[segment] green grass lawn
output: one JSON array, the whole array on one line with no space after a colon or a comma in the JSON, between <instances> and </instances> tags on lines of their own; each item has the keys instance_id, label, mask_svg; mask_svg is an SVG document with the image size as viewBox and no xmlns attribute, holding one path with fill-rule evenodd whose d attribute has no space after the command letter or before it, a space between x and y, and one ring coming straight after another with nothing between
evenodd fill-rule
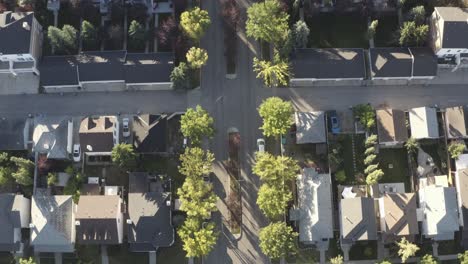
<instances>
[{"instance_id":1,"label":"green grass lawn","mask_svg":"<svg viewBox=\"0 0 468 264\"><path fill-rule=\"evenodd\" d=\"M178 263L183 264L189 262L186 260L188 260L185 256L185 252L183 251L182 244L179 237L177 235L176 238L174 245L170 247L166 248L160 248L157 253L157 263Z\"/></svg>"},{"instance_id":2,"label":"green grass lawn","mask_svg":"<svg viewBox=\"0 0 468 264\"><path fill-rule=\"evenodd\" d=\"M367 22L365 17L358 15L348 15L342 14L338 15L330 14L319 14L306 18L306 21L310 29L309 42L309 47L320 48L368 48L368 42L366 38L367 26Z\"/></svg>"},{"instance_id":3,"label":"green grass lawn","mask_svg":"<svg viewBox=\"0 0 468 264\"><path fill-rule=\"evenodd\" d=\"M148 253L139 253L129 252L128 250L128 246L125 244L121 245L115 246L110 246L106 249L108 250L109 262L110 264L114 264L143 263L148 263L148 259L149 259Z\"/></svg>"},{"instance_id":4,"label":"green grass lawn","mask_svg":"<svg viewBox=\"0 0 468 264\"><path fill-rule=\"evenodd\" d=\"M364 149L365 134L347 134L345 135L340 135L338 140L342 147L343 168L344 168L346 176L346 182L343 184L355 184L356 182L355 176L356 174L364 171L364 165L363 163L365 147ZM353 138L354 136L355 151L353 155L353 149L352 145ZM354 157L356 161L356 172L354 169ZM353 156L356 155L356 157Z\"/></svg>"},{"instance_id":5,"label":"green grass lawn","mask_svg":"<svg viewBox=\"0 0 468 264\"><path fill-rule=\"evenodd\" d=\"M375 241L359 241L354 244L351 248L349 253L350 257L350 260L369 260L376 259L377 257L377 242Z\"/></svg>"},{"instance_id":6,"label":"green grass lawn","mask_svg":"<svg viewBox=\"0 0 468 264\"><path fill-rule=\"evenodd\" d=\"M314 249L299 249L296 255L292 256L288 256L286 259L287 263L305 264L308 263L317 263L320 259L320 252Z\"/></svg>"},{"instance_id":7,"label":"green grass lawn","mask_svg":"<svg viewBox=\"0 0 468 264\"><path fill-rule=\"evenodd\" d=\"M327 262L330 258L333 258L339 255L343 255L343 253L339 245L339 232L335 232L335 238L329 240L329 248L326 253L326 258Z\"/></svg>"},{"instance_id":8,"label":"green grass lawn","mask_svg":"<svg viewBox=\"0 0 468 264\"><path fill-rule=\"evenodd\" d=\"M391 183L404 182L406 191L411 191L408 163L407 153L404 148L381 148L378 155L380 168L384 171L384 175L380 182L385 183Z\"/></svg>"},{"instance_id":9,"label":"green grass lawn","mask_svg":"<svg viewBox=\"0 0 468 264\"><path fill-rule=\"evenodd\" d=\"M384 16L378 19L379 23L374 38L374 43L376 47L390 47L397 46L398 43L395 42L395 33L398 29L398 18L395 14L394 16Z\"/></svg>"}]
</instances>

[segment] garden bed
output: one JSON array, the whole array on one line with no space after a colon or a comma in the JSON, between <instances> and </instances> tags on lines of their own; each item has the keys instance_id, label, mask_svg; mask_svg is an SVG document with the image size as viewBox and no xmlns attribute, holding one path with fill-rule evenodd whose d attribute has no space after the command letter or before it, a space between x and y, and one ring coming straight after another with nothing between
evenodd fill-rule
<instances>
[{"instance_id":1,"label":"garden bed","mask_svg":"<svg viewBox=\"0 0 468 264\"><path fill-rule=\"evenodd\" d=\"M229 134L229 160L225 163L225 167L229 175L230 179L230 188L226 203L229 210L229 221L228 226L230 230L233 234L240 234L240 229L242 225L242 209L241 190L239 181L241 176L240 171L239 151L240 145L240 134L237 132Z\"/></svg>"},{"instance_id":2,"label":"garden bed","mask_svg":"<svg viewBox=\"0 0 468 264\"><path fill-rule=\"evenodd\" d=\"M352 245L350 250L349 253L350 260L372 260L377 258L377 241L359 241Z\"/></svg>"},{"instance_id":3,"label":"garden bed","mask_svg":"<svg viewBox=\"0 0 468 264\"><path fill-rule=\"evenodd\" d=\"M396 32L398 29L398 16L394 15L390 16L384 16L378 19L378 24L375 36L374 37L374 42L376 47L394 47L398 46L396 39Z\"/></svg>"}]
</instances>

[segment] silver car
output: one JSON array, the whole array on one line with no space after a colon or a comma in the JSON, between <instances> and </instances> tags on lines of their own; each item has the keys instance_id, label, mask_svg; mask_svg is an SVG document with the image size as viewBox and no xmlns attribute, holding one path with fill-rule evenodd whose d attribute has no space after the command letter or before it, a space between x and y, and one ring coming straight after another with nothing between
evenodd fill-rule
<instances>
[{"instance_id":1,"label":"silver car","mask_svg":"<svg viewBox=\"0 0 468 264\"><path fill-rule=\"evenodd\" d=\"M123 118L122 122L123 126L123 130L122 131L123 137L128 137L130 136L129 123L129 118Z\"/></svg>"},{"instance_id":2,"label":"silver car","mask_svg":"<svg viewBox=\"0 0 468 264\"><path fill-rule=\"evenodd\" d=\"M265 140L263 138L259 138L258 140L257 138L257 142L258 152L265 152Z\"/></svg>"}]
</instances>

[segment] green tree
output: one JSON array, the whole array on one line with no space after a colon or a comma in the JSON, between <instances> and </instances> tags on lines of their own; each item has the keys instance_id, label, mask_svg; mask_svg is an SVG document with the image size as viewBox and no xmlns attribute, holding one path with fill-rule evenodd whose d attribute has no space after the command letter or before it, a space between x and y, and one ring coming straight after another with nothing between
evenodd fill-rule
<instances>
[{"instance_id":1,"label":"green tree","mask_svg":"<svg viewBox=\"0 0 468 264\"><path fill-rule=\"evenodd\" d=\"M346 180L346 174L344 170L340 170L335 173L335 178L338 183L344 183Z\"/></svg>"},{"instance_id":2,"label":"green tree","mask_svg":"<svg viewBox=\"0 0 468 264\"><path fill-rule=\"evenodd\" d=\"M426 13L425 8L423 5L419 5L412 8L409 13L410 15L410 19L416 23L416 25L421 25L425 23Z\"/></svg>"},{"instance_id":3,"label":"green tree","mask_svg":"<svg viewBox=\"0 0 468 264\"><path fill-rule=\"evenodd\" d=\"M172 84L172 88L177 89L186 89L190 88L190 73L189 68L185 62L181 62L177 67L174 67L170 75L170 80Z\"/></svg>"},{"instance_id":4,"label":"green tree","mask_svg":"<svg viewBox=\"0 0 468 264\"><path fill-rule=\"evenodd\" d=\"M439 263L436 258L435 258L431 255L428 254L424 255L421 259L419 263L422 264L437 264Z\"/></svg>"},{"instance_id":5,"label":"green tree","mask_svg":"<svg viewBox=\"0 0 468 264\"><path fill-rule=\"evenodd\" d=\"M203 66L206 65L208 58L208 53L203 49L197 47L193 47L188 50L188 51L186 55L187 62L191 68L195 69L199 69Z\"/></svg>"},{"instance_id":6,"label":"green tree","mask_svg":"<svg viewBox=\"0 0 468 264\"><path fill-rule=\"evenodd\" d=\"M288 80L290 75L291 75L289 63L281 59L278 54L273 62L262 60L257 59L259 58L253 58L253 69L256 74L256 78L263 80L265 86L270 87L277 87L281 85L285 86L288 85Z\"/></svg>"},{"instance_id":7,"label":"green tree","mask_svg":"<svg viewBox=\"0 0 468 264\"><path fill-rule=\"evenodd\" d=\"M96 44L97 43L98 33L97 29L94 26L94 25L89 22L85 20L83 20L81 27L81 37L85 45L92 46Z\"/></svg>"},{"instance_id":8,"label":"green tree","mask_svg":"<svg viewBox=\"0 0 468 264\"><path fill-rule=\"evenodd\" d=\"M365 170L364 173L367 175L377 170L379 166L378 164L370 164L372 165L368 165Z\"/></svg>"},{"instance_id":9,"label":"green tree","mask_svg":"<svg viewBox=\"0 0 468 264\"><path fill-rule=\"evenodd\" d=\"M16 170L12 173L12 177L16 180L17 183L25 186L29 186L33 184L33 176L34 164L32 161L22 158L13 156L9 159L15 164Z\"/></svg>"},{"instance_id":10,"label":"green tree","mask_svg":"<svg viewBox=\"0 0 468 264\"><path fill-rule=\"evenodd\" d=\"M295 46L299 48L306 48L308 43L308 39L310 32L310 31L307 25L304 21L300 20L298 20L294 25L294 32L295 42Z\"/></svg>"},{"instance_id":11,"label":"green tree","mask_svg":"<svg viewBox=\"0 0 468 264\"><path fill-rule=\"evenodd\" d=\"M370 186L373 185L377 184L384 175L384 172L380 169L376 169L368 174L366 178L366 184Z\"/></svg>"},{"instance_id":12,"label":"green tree","mask_svg":"<svg viewBox=\"0 0 468 264\"><path fill-rule=\"evenodd\" d=\"M405 144L405 148L406 148L408 153L413 154L417 153L417 152L419 148L419 144L417 140L415 138L411 137L410 137Z\"/></svg>"},{"instance_id":13,"label":"green tree","mask_svg":"<svg viewBox=\"0 0 468 264\"><path fill-rule=\"evenodd\" d=\"M343 256L339 255L335 257L330 259L330 263L333 264L342 264L344 263Z\"/></svg>"},{"instance_id":14,"label":"green tree","mask_svg":"<svg viewBox=\"0 0 468 264\"><path fill-rule=\"evenodd\" d=\"M120 143L120 144L114 146L111 154L112 162L118 166L120 168L126 170L134 168L136 165L136 160L137 156L133 147L133 145L124 143Z\"/></svg>"},{"instance_id":15,"label":"green tree","mask_svg":"<svg viewBox=\"0 0 468 264\"><path fill-rule=\"evenodd\" d=\"M369 165L370 165L376 160L377 156L374 154L373 154L366 156L366 158L364 160L364 164L368 166Z\"/></svg>"},{"instance_id":16,"label":"green tree","mask_svg":"<svg viewBox=\"0 0 468 264\"><path fill-rule=\"evenodd\" d=\"M376 34L376 30L378 26L378 22L380 21L376 20L373 20L369 26L368 28L367 35L368 39L370 39L374 38L375 34Z\"/></svg>"},{"instance_id":17,"label":"green tree","mask_svg":"<svg viewBox=\"0 0 468 264\"><path fill-rule=\"evenodd\" d=\"M401 241L395 243L399 246L398 255L400 256L402 263L405 263L408 258L415 256L416 252L420 249L419 248L417 245L413 244L404 238L402 238Z\"/></svg>"},{"instance_id":18,"label":"green tree","mask_svg":"<svg viewBox=\"0 0 468 264\"><path fill-rule=\"evenodd\" d=\"M76 49L77 43L77 30L70 25L64 25L61 29L51 26L48 27L47 35L50 44L52 48L59 52L65 52L70 53Z\"/></svg>"},{"instance_id":19,"label":"green tree","mask_svg":"<svg viewBox=\"0 0 468 264\"><path fill-rule=\"evenodd\" d=\"M463 143L465 142L453 142L448 145L448 149L447 149L452 159L458 159L461 154L463 154L464 151L466 147L467 146Z\"/></svg>"},{"instance_id":20,"label":"green tree","mask_svg":"<svg viewBox=\"0 0 468 264\"><path fill-rule=\"evenodd\" d=\"M458 259L460 262L460 264L468 264L468 251L463 252L465 253L459 253L458 255Z\"/></svg>"},{"instance_id":21,"label":"green tree","mask_svg":"<svg viewBox=\"0 0 468 264\"><path fill-rule=\"evenodd\" d=\"M77 47L77 31L73 26L69 25L64 25L62 28L62 34L63 42L66 48L71 51L71 50L75 50Z\"/></svg>"},{"instance_id":22,"label":"green tree","mask_svg":"<svg viewBox=\"0 0 468 264\"><path fill-rule=\"evenodd\" d=\"M286 225L286 223L282 222L276 222L269 225L261 229L259 233L260 247L263 253L267 256L272 259L278 259L282 257L286 257L289 253L297 251L296 239L298 235L291 227Z\"/></svg>"},{"instance_id":23,"label":"green tree","mask_svg":"<svg viewBox=\"0 0 468 264\"><path fill-rule=\"evenodd\" d=\"M384 261L379 262L379 264L393 264L391 262L387 260L382 260Z\"/></svg>"},{"instance_id":24,"label":"green tree","mask_svg":"<svg viewBox=\"0 0 468 264\"><path fill-rule=\"evenodd\" d=\"M128 31L128 35L131 45L136 48L140 48L143 46L145 39L145 27L138 22L139 21L133 20L130 24Z\"/></svg>"},{"instance_id":25,"label":"green tree","mask_svg":"<svg viewBox=\"0 0 468 264\"><path fill-rule=\"evenodd\" d=\"M201 176L209 174L212 170L212 163L214 160L214 154L208 151L206 152L202 149L198 147L193 147L191 148L186 148L184 153L180 155L181 166L179 166L179 172L183 175L187 177L193 177L200 178Z\"/></svg>"},{"instance_id":26,"label":"green tree","mask_svg":"<svg viewBox=\"0 0 468 264\"><path fill-rule=\"evenodd\" d=\"M366 148L365 153L364 151L364 155L369 156L367 155L375 154L376 152L376 148L373 146Z\"/></svg>"},{"instance_id":27,"label":"green tree","mask_svg":"<svg viewBox=\"0 0 468 264\"><path fill-rule=\"evenodd\" d=\"M33 258L29 257L31 258L26 259L28 258L20 258L19 260L19 264L36 264L36 263Z\"/></svg>"},{"instance_id":28,"label":"green tree","mask_svg":"<svg viewBox=\"0 0 468 264\"><path fill-rule=\"evenodd\" d=\"M83 181L83 177L82 177L81 173L77 172L70 166L65 169L65 172L70 175L70 177L65 187L64 188L63 193L66 195L72 195L72 198L76 205L78 203L80 196L80 188Z\"/></svg>"},{"instance_id":29,"label":"green tree","mask_svg":"<svg viewBox=\"0 0 468 264\"><path fill-rule=\"evenodd\" d=\"M300 168L296 160L289 157L283 156L278 156L276 157L267 152L257 152L256 155L256 161L252 169L253 173L259 176L261 180L271 185L279 185L285 182L288 182L296 178L296 176Z\"/></svg>"},{"instance_id":30,"label":"green tree","mask_svg":"<svg viewBox=\"0 0 468 264\"><path fill-rule=\"evenodd\" d=\"M183 243L183 248L186 253L186 257L190 258L197 257L202 257L208 255L213 248L216 243L218 235L218 232L215 231L215 227L214 223L210 223L203 225L201 220L192 217L188 217L184 223L178 231L178 235Z\"/></svg>"},{"instance_id":31,"label":"green tree","mask_svg":"<svg viewBox=\"0 0 468 264\"><path fill-rule=\"evenodd\" d=\"M260 128L265 136L270 137L270 136L277 137L288 132L293 122L292 118L294 113L293 107L290 101L284 101L278 97L270 97L262 102L258 109L259 115L263 118L263 123Z\"/></svg>"},{"instance_id":32,"label":"green tree","mask_svg":"<svg viewBox=\"0 0 468 264\"><path fill-rule=\"evenodd\" d=\"M263 184L260 188L258 192L257 204L258 204L261 211L270 219L274 220L279 218L284 215L286 207L288 202L292 200L292 192L279 185L275 185Z\"/></svg>"},{"instance_id":33,"label":"green tree","mask_svg":"<svg viewBox=\"0 0 468 264\"><path fill-rule=\"evenodd\" d=\"M13 171L11 167L0 167L0 186L2 186L11 182L12 182L13 179L12 176Z\"/></svg>"},{"instance_id":34,"label":"green tree","mask_svg":"<svg viewBox=\"0 0 468 264\"><path fill-rule=\"evenodd\" d=\"M255 3L250 6L247 11L246 32L247 36L252 37L257 40L262 40L271 43L277 43L281 41L283 37L283 33L288 30L288 23L289 15L281 9L281 4L276 0L266 0L263 2Z\"/></svg>"},{"instance_id":35,"label":"green tree","mask_svg":"<svg viewBox=\"0 0 468 264\"><path fill-rule=\"evenodd\" d=\"M374 134L370 135L370 136L366 138L365 143L365 147L374 147L377 143L377 135Z\"/></svg>"},{"instance_id":36,"label":"green tree","mask_svg":"<svg viewBox=\"0 0 468 264\"><path fill-rule=\"evenodd\" d=\"M205 136L209 138L212 138L214 134L214 127L213 125L214 121L207 111L202 108L201 106L197 105L195 109L191 108L187 109L186 113L181 117L181 131L184 137L189 138L193 145L197 145L201 143L201 139Z\"/></svg>"},{"instance_id":37,"label":"green tree","mask_svg":"<svg viewBox=\"0 0 468 264\"><path fill-rule=\"evenodd\" d=\"M57 174L55 173L49 172L47 176L47 182L48 186L52 186L56 184L57 184L58 180L57 178Z\"/></svg>"},{"instance_id":38,"label":"green tree","mask_svg":"<svg viewBox=\"0 0 468 264\"><path fill-rule=\"evenodd\" d=\"M214 193L212 188L212 184L208 184L204 182L202 178L193 178L189 177L191 178L186 178L181 188L178 189L177 193L179 197L181 204L180 210L186 212L189 217L195 217L203 219L207 219L211 217L211 212L217 211L216 205L217 197Z\"/></svg>"},{"instance_id":39,"label":"green tree","mask_svg":"<svg viewBox=\"0 0 468 264\"><path fill-rule=\"evenodd\" d=\"M416 46L421 46L426 40L428 35L429 29L428 25L419 25L419 26L413 21L409 21L411 22L405 22L401 28L400 29L399 45L407 47Z\"/></svg>"},{"instance_id":40,"label":"green tree","mask_svg":"<svg viewBox=\"0 0 468 264\"><path fill-rule=\"evenodd\" d=\"M202 10L198 7L191 10L186 11L181 14L181 19L180 24L185 33L191 38L195 40L195 41L199 41L211 23L209 15L207 11Z\"/></svg>"},{"instance_id":41,"label":"green tree","mask_svg":"<svg viewBox=\"0 0 468 264\"><path fill-rule=\"evenodd\" d=\"M374 127L375 123L375 112L373 108L370 104L360 104L353 107L353 112L354 116L358 118L360 123L364 126L365 129L369 130Z\"/></svg>"}]
</instances>

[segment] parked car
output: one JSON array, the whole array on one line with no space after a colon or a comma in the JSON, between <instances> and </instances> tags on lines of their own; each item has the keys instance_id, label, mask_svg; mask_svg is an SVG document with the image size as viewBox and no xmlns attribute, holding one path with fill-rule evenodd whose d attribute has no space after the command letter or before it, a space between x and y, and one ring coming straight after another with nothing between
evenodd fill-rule
<instances>
[{"instance_id":1,"label":"parked car","mask_svg":"<svg viewBox=\"0 0 468 264\"><path fill-rule=\"evenodd\" d=\"M130 136L129 123L129 118L123 118L122 122L123 124L123 137L128 137Z\"/></svg>"},{"instance_id":2,"label":"parked car","mask_svg":"<svg viewBox=\"0 0 468 264\"><path fill-rule=\"evenodd\" d=\"M257 142L258 152L265 152L265 140L263 138L259 138L258 140L257 138Z\"/></svg>"},{"instance_id":3,"label":"parked car","mask_svg":"<svg viewBox=\"0 0 468 264\"><path fill-rule=\"evenodd\" d=\"M333 134L337 134L341 132L340 122L339 121L336 111L332 111L328 113L329 118L329 122L331 129L331 131Z\"/></svg>"},{"instance_id":4,"label":"parked car","mask_svg":"<svg viewBox=\"0 0 468 264\"><path fill-rule=\"evenodd\" d=\"M73 149L73 159L75 162L79 162L81 158L81 151L80 144L74 144Z\"/></svg>"}]
</instances>

